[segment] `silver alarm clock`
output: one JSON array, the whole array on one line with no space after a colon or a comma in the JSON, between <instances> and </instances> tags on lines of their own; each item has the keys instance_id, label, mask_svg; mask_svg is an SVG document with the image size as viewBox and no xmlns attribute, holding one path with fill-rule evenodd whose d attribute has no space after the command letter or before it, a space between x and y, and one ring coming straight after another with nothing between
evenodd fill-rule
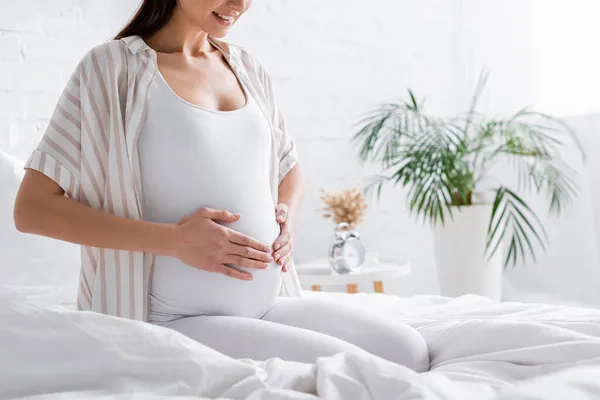
<instances>
[{"instance_id":1,"label":"silver alarm clock","mask_svg":"<svg viewBox=\"0 0 600 400\"><path fill-rule=\"evenodd\" d=\"M350 229L350 225L344 222L337 225L334 232L334 236L331 244L329 257L330 263L334 271L341 274L360 271L365 261L365 250L358 232Z\"/></svg>"}]
</instances>

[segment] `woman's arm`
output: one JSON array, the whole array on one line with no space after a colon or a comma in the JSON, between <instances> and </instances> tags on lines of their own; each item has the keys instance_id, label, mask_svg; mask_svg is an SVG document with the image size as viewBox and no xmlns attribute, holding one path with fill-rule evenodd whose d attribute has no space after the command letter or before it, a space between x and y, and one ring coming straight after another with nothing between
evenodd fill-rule
<instances>
[{"instance_id":1,"label":"woman's arm","mask_svg":"<svg viewBox=\"0 0 600 400\"><path fill-rule=\"evenodd\" d=\"M306 185L305 175L301 167L300 162L296 162L296 165L288 172L279 185L278 194L278 203L287 205L288 211L287 221L291 226L293 228L294 223L304 197Z\"/></svg>"},{"instance_id":2,"label":"woman's arm","mask_svg":"<svg viewBox=\"0 0 600 400\"><path fill-rule=\"evenodd\" d=\"M73 243L94 247L149 252L164 255L174 255L175 241L175 224L162 224L129 219L109 214L86 206L65 196L64 191L58 184L41 173L33 169L27 169L17 195L14 210L14 219L16 228L21 232L35 234Z\"/></svg>"},{"instance_id":3,"label":"woman's arm","mask_svg":"<svg viewBox=\"0 0 600 400\"><path fill-rule=\"evenodd\" d=\"M281 232L279 236L273 244L273 257L278 264L282 266L283 272L287 271L289 264L292 259L292 243L294 224L304 196L306 183L304 173L298 161L293 168L285 175L279 186L279 198L276 213L277 222L281 224Z\"/></svg>"}]
</instances>

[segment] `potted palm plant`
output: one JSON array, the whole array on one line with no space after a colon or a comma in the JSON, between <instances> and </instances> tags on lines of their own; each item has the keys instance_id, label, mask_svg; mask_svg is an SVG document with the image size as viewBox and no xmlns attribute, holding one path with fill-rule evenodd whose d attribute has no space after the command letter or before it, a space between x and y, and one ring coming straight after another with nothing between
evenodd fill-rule
<instances>
[{"instance_id":1,"label":"potted palm plant","mask_svg":"<svg viewBox=\"0 0 600 400\"><path fill-rule=\"evenodd\" d=\"M539 247L544 250L548 240L542 221L523 197L528 192L546 195L549 212L558 215L577 194L576 170L567 164L564 154L567 146L574 146L581 159L585 156L574 132L560 119L524 108L504 119L487 118L478 111L478 102L487 80L487 74L480 78L467 113L455 117L445 118L429 115L410 89L406 100L379 105L360 120L352 140L359 146L359 154L362 162L370 161L382 164L383 172L369 179L364 192L375 191L379 200L383 184L400 185L407 189L407 207L410 213L433 227L433 246L442 295L451 296L472 293L500 300L503 269L531 257L534 262ZM498 164L513 166L517 183L504 182L492 174L492 168Z\"/></svg>"}]
</instances>

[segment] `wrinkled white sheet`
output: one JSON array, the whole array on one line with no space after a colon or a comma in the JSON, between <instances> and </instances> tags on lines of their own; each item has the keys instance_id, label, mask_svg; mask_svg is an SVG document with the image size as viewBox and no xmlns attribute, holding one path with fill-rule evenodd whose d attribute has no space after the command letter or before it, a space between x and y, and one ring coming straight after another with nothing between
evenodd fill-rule
<instances>
[{"instance_id":1,"label":"wrinkled white sheet","mask_svg":"<svg viewBox=\"0 0 600 400\"><path fill-rule=\"evenodd\" d=\"M292 363L275 358L266 361L234 360L168 329L133 321L71 310L67 307L55 305L56 293L50 288L0 288L0 398L44 398L76 399L125 398L153 399L172 398L249 399L253 400L321 398L335 400L390 399L600 399L600 310L515 303L498 303L474 296L465 296L454 300L435 296L424 296L408 299L376 294L307 293L359 306L409 323L422 333L430 346L431 372L420 374L373 356L361 356L345 353L319 359L315 364Z\"/></svg>"}]
</instances>

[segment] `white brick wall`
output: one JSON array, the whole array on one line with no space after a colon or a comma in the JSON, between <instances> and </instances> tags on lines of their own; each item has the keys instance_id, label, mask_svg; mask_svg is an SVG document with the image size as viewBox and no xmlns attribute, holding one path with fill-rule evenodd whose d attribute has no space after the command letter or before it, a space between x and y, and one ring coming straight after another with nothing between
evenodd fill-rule
<instances>
[{"instance_id":1,"label":"white brick wall","mask_svg":"<svg viewBox=\"0 0 600 400\"><path fill-rule=\"evenodd\" d=\"M381 101L388 101L405 94L408 87L429 98L428 103L433 110L445 113L457 111L465 104L464 76L460 1L450 0L375 0L368 2L361 0L270 0L256 3L227 39L245 47L259 56L271 72L280 104L296 140L308 181L306 199L298 223L296 235L297 261L326 256L332 225L330 221L321 219L315 208L320 207L319 188L336 191L355 185L377 169L372 166L360 166L349 139L353 133L351 125L366 110ZM134 0L0 0L0 149L24 160L43 131L62 88L76 63L88 49L114 35L132 13L139 2ZM414 273L400 284L388 286L393 291L407 294L437 291L429 230L409 219L405 211L402 191L386 189L381 204L372 203L366 221L361 230L367 249L385 256L411 260Z\"/></svg>"},{"instance_id":2,"label":"white brick wall","mask_svg":"<svg viewBox=\"0 0 600 400\"><path fill-rule=\"evenodd\" d=\"M48 1L43 0L0 0L0 149L22 159L26 157L43 132L54 107L56 101L75 65L89 48L106 40L116 33L137 6L137 1L127 0L105 0L101 1L75 0Z\"/></svg>"}]
</instances>

